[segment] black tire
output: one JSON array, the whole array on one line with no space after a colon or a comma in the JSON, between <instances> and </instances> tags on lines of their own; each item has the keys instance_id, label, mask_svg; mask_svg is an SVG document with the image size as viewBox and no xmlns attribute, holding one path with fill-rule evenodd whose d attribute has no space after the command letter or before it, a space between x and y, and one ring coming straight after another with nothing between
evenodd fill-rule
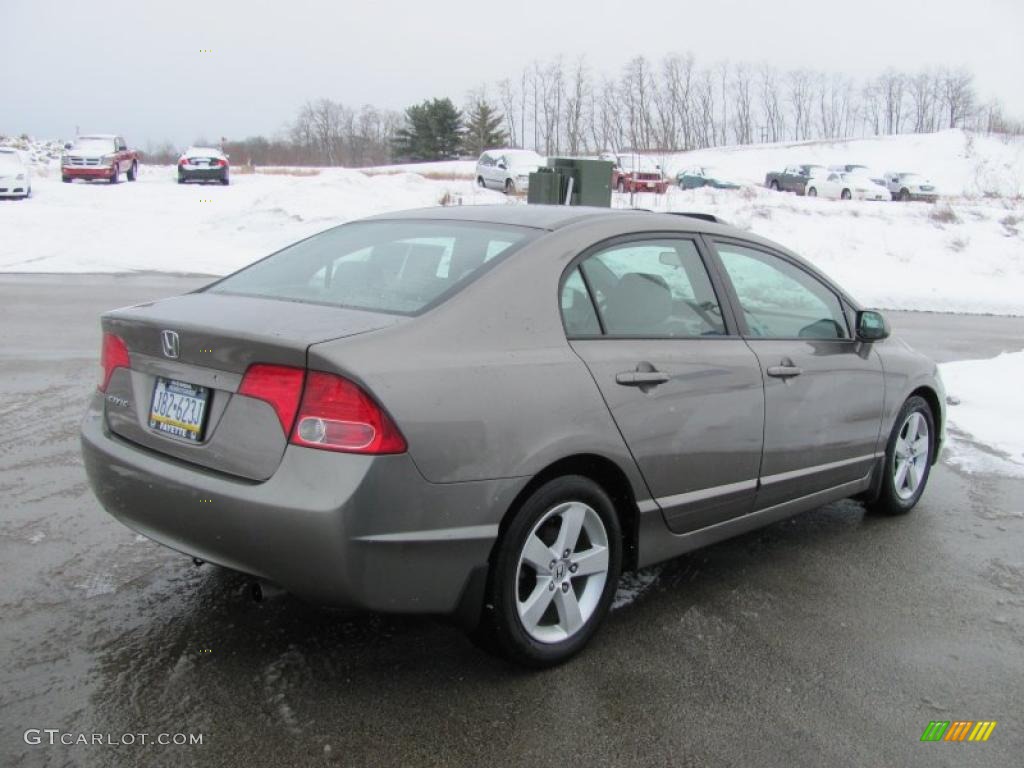
<instances>
[{"instance_id":1,"label":"black tire","mask_svg":"<svg viewBox=\"0 0 1024 768\"><path fill-rule=\"evenodd\" d=\"M137 165L137 161L133 161L131 166L127 174L127 179L130 183L136 181L138 168Z\"/></svg>"},{"instance_id":2,"label":"black tire","mask_svg":"<svg viewBox=\"0 0 1024 768\"><path fill-rule=\"evenodd\" d=\"M812 187L807 188L806 193L807 196L812 197L817 197L817 192L816 188L812 186Z\"/></svg>"},{"instance_id":3,"label":"black tire","mask_svg":"<svg viewBox=\"0 0 1024 768\"><path fill-rule=\"evenodd\" d=\"M780 191L780 186L777 180L773 180L771 183L770 187L773 191L778 192Z\"/></svg>"},{"instance_id":4,"label":"black tire","mask_svg":"<svg viewBox=\"0 0 1024 768\"><path fill-rule=\"evenodd\" d=\"M118 184L120 180L120 170L119 166L115 165L113 169L113 172L109 180L109 184Z\"/></svg>"},{"instance_id":5,"label":"black tire","mask_svg":"<svg viewBox=\"0 0 1024 768\"><path fill-rule=\"evenodd\" d=\"M482 176L478 176L477 179L477 185L481 188L486 188L486 185L484 180Z\"/></svg>"},{"instance_id":6,"label":"black tire","mask_svg":"<svg viewBox=\"0 0 1024 768\"><path fill-rule=\"evenodd\" d=\"M849 200L853 197L849 189L843 189L841 193L841 199L845 200Z\"/></svg>"},{"instance_id":7,"label":"black tire","mask_svg":"<svg viewBox=\"0 0 1024 768\"><path fill-rule=\"evenodd\" d=\"M225 186L229 185L229 176L226 174L221 178L220 183L221 185Z\"/></svg>"},{"instance_id":8,"label":"black tire","mask_svg":"<svg viewBox=\"0 0 1024 768\"><path fill-rule=\"evenodd\" d=\"M594 481L580 475L568 475L547 482L531 494L512 515L511 521L497 542L491 561L484 612L475 637L483 646L504 656L515 663L534 668L552 667L566 661L583 648L594 634L607 614L618 585L622 559L622 537L620 524L612 502L607 493ZM519 616L517 605L520 582L519 561L525 543L539 521L558 505L570 501L583 502L598 515L606 533L608 552L608 567L604 586L591 614L574 634L558 642L540 642L527 632Z\"/></svg>"},{"instance_id":9,"label":"black tire","mask_svg":"<svg viewBox=\"0 0 1024 768\"><path fill-rule=\"evenodd\" d=\"M910 199L910 194L908 190L904 188L900 190L899 196L899 200L907 203Z\"/></svg>"},{"instance_id":10,"label":"black tire","mask_svg":"<svg viewBox=\"0 0 1024 768\"><path fill-rule=\"evenodd\" d=\"M906 514L914 508L926 488L935 454L936 434L934 415L927 401L916 395L906 401L897 416L887 444L878 497L867 505L872 513L892 516ZM896 444L913 413L921 414L928 428L927 443L927 454L924 461L921 478L914 492L908 496L900 493L896 486Z\"/></svg>"},{"instance_id":11,"label":"black tire","mask_svg":"<svg viewBox=\"0 0 1024 768\"><path fill-rule=\"evenodd\" d=\"M620 178L617 185L617 189L619 193L626 193L626 185L625 180Z\"/></svg>"},{"instance_id":12,"label":"black tire","mask_svg":"<svg viewBox=\"0 0 1024 768\"><path fill-rule=\"evenodd\" d=\"M61 179L63 183L71 183L72 179L70 177L66 175L62 175Z\"/></svg>"},{"instance_id":13,"label":"black tire","mask_svg":"<svg viewBox=\"0 0 1024 768\"><path fill-rule=\"evenodd\" d=\"M180 184L184 184L186 180L183 176L179 173L177 177L177 183Z\"/></svg>"},{"instance_id":14,"label":"black tire","mask_svg":"<svg viewBox=\"0 0 1024 768\"><path fill-rule=\"evenodd\" d=\"M514 183L512 179L506 179L504 189L506 195L511 195L515 193L515 187Z\"/></svg>"}]
</instances>

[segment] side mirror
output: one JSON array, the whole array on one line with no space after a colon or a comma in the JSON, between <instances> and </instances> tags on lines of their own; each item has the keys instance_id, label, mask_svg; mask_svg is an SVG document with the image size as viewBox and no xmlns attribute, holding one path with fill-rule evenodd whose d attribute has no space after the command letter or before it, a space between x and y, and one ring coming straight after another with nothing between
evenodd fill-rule
<instances>
[{"instance_id":1,"label":"side mirror","mask_svg":"<svg viewBox=\"0 0 1024 768\"><path fill-rule=\"evenodd\" d=\"M858 311L856 318L856 334L858 341L871 342L883 340L890 335L890 329L884 316L879 312L871 310Z\"/></svg>"},{"instance_id":2,"label":"side mirror","mask_svg":"<svg viewBox=\"0 0 1024 768\"><path fill-rule=\"evenodd\" d=\"M73 146L71 142L66 142L64 145L64 150L68 150L72 149L72 145Z\"/></svg>"},{"instance_id":3,"label":"side mirror","mask_svg":"<svg viewBox=\"0 0 1024 768\"><path fill-rule=\"evenodd\" d=\"M498 169L506 170L507 166L505 162L501 161L499 161L497 165Z\"/></svg>"}]
</instances>

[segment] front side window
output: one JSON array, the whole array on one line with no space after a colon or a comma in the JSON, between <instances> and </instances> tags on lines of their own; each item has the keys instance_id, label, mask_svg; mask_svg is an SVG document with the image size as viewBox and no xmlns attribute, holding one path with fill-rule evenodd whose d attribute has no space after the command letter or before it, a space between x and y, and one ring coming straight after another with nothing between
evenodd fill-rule
<instances>
[{"instance_id":1,"label":"front side window","mask_svg":"<svg viewBox=\"0 0 1024 768\"><path fill-rule=\"evenodd\" d=\"M755 337L782 338L849 339L846 321L839 299L828 287L806 272L781 258L763 251L727 243L716 243L716 247L726 272L736 291L750 335Z\"/></svg>"},{"instance_id":2,"label":"front side window","mask_svg":"<svg viewBox=\"0 0 1024 768\"><path fill-rule=\"evenodd\" d=\"M590 288L607 336L635 336L647 338L697 337L726 334L720 306L694 241L681 238L658 238L617 244L592 255L581 263L580 268Z\"/></svg>"},{"instance_id":3,"label":"front side window","mask_svg":"<svg viewBox=\"0 0 1024 768\"><path fill-rule=\"evenodd\" d=\"M540 234L538 229L468 222L407 220L358 222L334 228L292 245L208 287L209 292L247 295L323 304L390 313L413 314L469 283L489 263Z\"/></svg>"}]
</instances>

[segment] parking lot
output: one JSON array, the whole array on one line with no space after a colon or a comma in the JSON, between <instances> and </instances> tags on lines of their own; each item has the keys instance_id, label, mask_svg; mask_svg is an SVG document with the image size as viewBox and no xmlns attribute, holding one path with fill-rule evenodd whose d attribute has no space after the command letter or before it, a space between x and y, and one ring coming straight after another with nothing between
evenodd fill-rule
<instances>
[{"instance_id":1,"label":"parking lot","mask_svg":"<svg viewBox=\"0 0 1024 768\"><path fill-rule=\"evenodd\" d=\"M253 603L244 577L193 563L132 533L101 511L87 485L79 457L77 427L97 370L99 311L197 287L200 279L138 274L130 277L7 276L0 278L0 429L0 550L7 584L0 602L1 765L465 765L1014 765L1024 747L1019 698L1024 680L1024 482L937 467L920 507L906 518L874 519L855 502L841 502L670 562L633 584L639 594L614 612L587 652L564 667L541 673L523 672L477 650L458 629L436 619L346 614L315 609L283 594ZM1023 346L1024 318L891 313L896 331L939 361L988 356ZM26 744L24 731L49 728L76 734L203 734L201 746ZM920 743L929 720L998 720L991 739L985 744Z\"/></svg>"}]
</instances>

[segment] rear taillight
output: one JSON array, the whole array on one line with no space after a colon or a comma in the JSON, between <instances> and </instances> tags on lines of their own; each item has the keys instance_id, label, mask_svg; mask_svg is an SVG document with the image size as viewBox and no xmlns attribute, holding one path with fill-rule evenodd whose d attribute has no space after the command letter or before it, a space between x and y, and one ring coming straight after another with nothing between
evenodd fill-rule
<instances>
[{"instance_id":1,"label":"rear taillight","mask_svg":"<svg viewBox=\"0 0 1024 768\"><path fill-rule=\"evenodd\" d=\"M108 333L104 333L102 341L101 354L101 380L98 385L99 392L105 392L114 370L121 367L130 368L130 360L127 348L123 340L118 336Z\"/></svg>"},{"instance_id":2,"label":"rear taillight","mask_svg":"<svg viewBox=\"0 0 1024 768\"><path fill-rule=\"evenodd\" d=\"M254 364L247 369L238 390L238 394L265 401L273 407L280 421L284 434L288 435L291 430L300 401L305 373L303 369L286 366L267 364Z\"/></svg>"},{"instance_id":3,"label":"rear taillight","mask_svg":"<svg viewBox=\"0 0 1024 768\"><path fill-rule=\"evenodd\" d=\"M226 167L227 165L227 161L223 159L220 159L216 161L216 165L219 167Z\"/></svg>"},{"instance_id":4,"label":"rear taillight","mask_svg":"<svg viewBox=\"0 0 1024 768\"><path fill-rule=\"evenodd\" d=\"M178 164L181 165L186 165L188 162L187 158L180 158Z\"/></svg>"},{"instance_id":5,"label":"rear taillight","mask_svg":"<svg viewBox=\"0 0 1024 768\"><path fill-rule=\"evenodd\" d=\"M406 450L406 441L388 415L356 384L340 376L311 370L306 377L305 386L297 420L291 438L293 444L309 447L336 451L369 454L386 454L401 453Z\"/></svg>"}]
</instances>

